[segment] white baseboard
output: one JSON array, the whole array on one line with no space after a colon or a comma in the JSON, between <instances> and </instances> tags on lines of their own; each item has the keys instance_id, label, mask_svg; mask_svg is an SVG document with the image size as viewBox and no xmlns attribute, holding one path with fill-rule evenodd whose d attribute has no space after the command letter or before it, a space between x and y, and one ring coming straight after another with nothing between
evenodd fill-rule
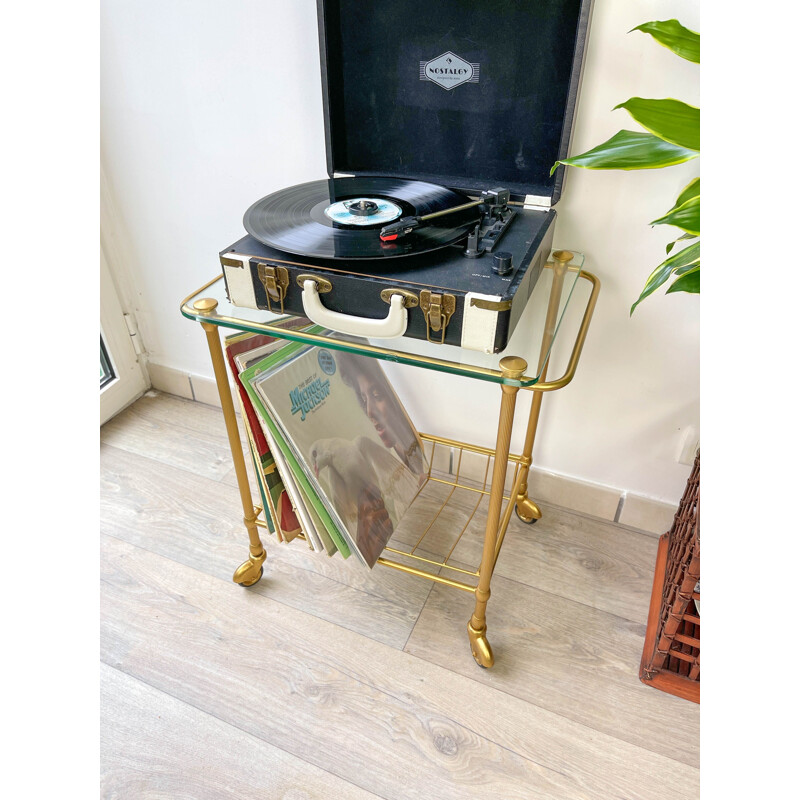
<instances>
[{"instance_id":1,"label":"white baseboard","mask_svg":"<svg viewBox=\"0 0 800 800\"><path fill-rule=\"evenodd\" d=\"M627 526L643 530L656 535L660 535L669 531L678 508L678 506L662 502L654 499L628 493L622 500L618 522Z\"/></svg>"},{"instance_id":2,"label":"white baseboard","mask_svg":"<svg viewBox=\"0 0 800 800\"><path fill-rule=\"evenodd\" d=\"M670 528L677 506L608 486L587 482L568 476L535 468L529 473L528 490L532 499L580 513L619 523L652 535L660 536ZM149 364L148 369L153 389L219 407L220 403L215 380L194 375L160 365ZM459 466L456 456L448 449L438 445L434 453L434 469L455 474L457 470L460 477L482 485L487 472L487 458L476 454L464 452ZM508 469L506 488L510 490L513 479L513 469ZM490 462L488 476L490 482L492 466Z\"/></svg>"},{"instance_id":3,"label":"white baseboard","mask_svg":"<svg viewBox=\"0 0 800 800\"><path fill-rule=\"evenodd\" d=\"M217 386L214 380L195 376L191 376L192 389L194 393L194 399L203 403L219 407L221 406ZM239 390L231 383L231 389L234 400L234 405L238 410L238 404L236 392Z\"/></svg>"},{"instance_id":4,"label":"white baseboard","mask_svg":"<svg viewBox=\"0 0 800 800\"><path fill-rule=\"evenodd\" d=\"M153 389L177 396L215 406L220 407L220 401L216 383L213 379L194 375L172 368L150 363L147 367ZM231 383L231 390L235 392L235 387Z\"/></svg>"},{"instance_id":5,"label":"white baseboard","mask_svg":"<svg viewBox=\"0 0 800 800\"><path fill-rule=\"evenodd\" d=\"M150 378L151 384L151 388L166 393L189 399L194 399L189 375L183 372L156 364L148 363L147 368Z\"/></svg>"}]
</instances>

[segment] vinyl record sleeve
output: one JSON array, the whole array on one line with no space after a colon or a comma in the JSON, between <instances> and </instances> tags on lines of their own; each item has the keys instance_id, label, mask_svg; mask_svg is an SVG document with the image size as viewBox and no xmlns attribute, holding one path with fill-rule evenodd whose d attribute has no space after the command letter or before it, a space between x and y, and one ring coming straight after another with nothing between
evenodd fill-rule
<instances>
[{"instance_id":1,"label":"vinyl record sleeve","mask_svg":"<svg viewBox=\"0 0 800 800\"><path fill-rule=\"evenodd\" d=\"M279 476L280 496L275 502L282 504L277 508L276 516L279 523L286 519L294 520L297 527L288 533L284 531L284 535L287 541L294 539L301 531L305 532L309 548L317 552L326 552L330 557L339 551L309 499L297 484L278 444L267 426L259 416L255 415L259 431L265 438L277 472ZM266 351L280 355L280 349L287 348L290 343L278 339L271 347L265 346L243 355L245 361L252 362L254 356L257 363L264 360L265 355L257 356ZM305 326L312 332L321 332L319 326ZM247 419L244 424L249 427ZM274 490L270 497L275 496Z\"/></svg>"},{"instance_id":2,"label":"vinyl record sleeve","mask_svg":"<svg viewBox=\"0 0 800 800\"><path fill-rule=\"evenodd\" d=\"M254 465L260 485L262 481L272 500L277 519L269 512L266 503L263 508L270 532L277 524L278 534L290 542L300 531L301 527L291 503L283 496L284 490L280 475L269 471L273 457L249 397L239 378L239 373L255 360L261 360L269 353L282 346L285 340L263 334L241 333L225 337L225 354L239 395L243 419L252 437L255 450ZM277 324L288 329L308 328L312 323L303 317L288 317Z\"/></svg>"},{"instance_id":3,"label":"vinyl record sleeve","mask_svg":"<svg viewBox=\"0 0 800 800\"><path fill-rule=\"evenodd\" d=\"M271 411L265 403L263 394L258 393L253 386L253 381L264 372L296 354L304 345L298 342L292 342L273 355L251 367L240 375L241 380L263 423L276 443L288 470L302 493L343 556L347 558L355 548L343 524L331 514L319 492L313 486L272 415Z\"/></svg>"},{"instance_id":4,"label":"vinyl record sleeve","mask_svg":"<svg viewBox=\"0 0 800 800\"><path fill-rule=\"evenodd\" d=\"M240 398L240 411L243 417L243 423L260 496L262 504L262 510L270 532L275 533L279 542L286 541L281 527L279 518L275 509L275 498L266 482L266 470L262 458L258 454L250 424L244 411L243 403ZM285 491L285 487L281 486L280 492ZM269 457L274 462L270 453Z\"/></svg>"},{"instance_id":5,"label":"vinyl record sleeve","mask_svg":"<svg viewBox=\"0 0 800 800\"><path fill-rule=\"evenodd\" d=\"M257 433L267 441L269 462L274 468L270 474L258 468L257 446L250 422L243 412L243 421L255 467L257 481L262 499L264 509L269 509L269 515L275 523L275 531L279 541L291 542L299 535L312 529L313 525L310 518L304 516L305 506L294 500L297 490L284 464L279 450L263 427L260 421L256 418ZM310 549L326 550L330 556L336 549L329 537L320 543L315 530L305 536ZM267 476L274 480L267 482Z\"/></svg>"},{"instance_id":6,"label":"vinyl record sleeve","mask_svg":"<svg viewBox=\"0 0 800 800\"><path fill-rule=\"evenodd\" d=\"M263 431L275 455L275 463L281 475L287 494L291 499L293 509L300 520L302 528L306 535L308 547L316 552L326 552L330 557L339 551L332 538L328 535L323 522L316 512L310 499L295 482L292 471L284 458L282 451L266 424L262 422Z\"/></svg>"},{"instance_id":7,"label":"vinyl record sleeve","mask_svg":"<svg viewBox=\"0 0 800 800\"><path fill-rule=\"evenodd\" d=\"M377 361L349 353L314 347L301 350L297 356L249 377L249 386L262 402L272 420L279 426L297 461L310 483L319 488L319 494L334 517L341 521L364 562L372 567L424 482L427 472L427 463L419 436Z\"/></svg>"}]
</instances>

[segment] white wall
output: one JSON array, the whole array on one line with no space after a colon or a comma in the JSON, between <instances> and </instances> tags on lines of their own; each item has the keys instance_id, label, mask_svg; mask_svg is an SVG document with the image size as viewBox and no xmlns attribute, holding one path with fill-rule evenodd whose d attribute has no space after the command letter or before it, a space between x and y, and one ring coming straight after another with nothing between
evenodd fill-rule
<instances>
[{"instance_id":1,"label":"white wall","mask_svg":"<svg viewBox=\"0 0 800 800\"><path fill-rule=\"evenodd\" d=\"M178 313L179 301L219 271L217 252L243 235L242 213L256 199L276 189L325 176L325 165L315 0L191 0L104 0L102 7L102 159L118 223L112 235L126 243L128 271L119 281L126 287L151 363L200 376L212 376L203 333ZM684 294L650 297L629 319L628 310L651 270L664 258L664 246L675 234L646 224L667 210L682 187L700 170L696 162L664 170L632 172L570 171L558 214L555 245L585 251L587 268L601 277L603 288L576 379L565 389L546 396L534 458L539 468L673 503L680 498L689 468L676 462L676 454L687 425L699 430L699 297ZM637 129L624 110L610 110L630 96L674 97L699 104L699 67L680 60L643 33L625 33L642 21L675 17L699 31L698 5L688 0L596 0L571 153L581 152L623 128ZM498 387L427 372L390 370L420 429L486 444L493 443ZM513 447L519 452L524 434L520 423Z\"/></svg>"}]
</instances>

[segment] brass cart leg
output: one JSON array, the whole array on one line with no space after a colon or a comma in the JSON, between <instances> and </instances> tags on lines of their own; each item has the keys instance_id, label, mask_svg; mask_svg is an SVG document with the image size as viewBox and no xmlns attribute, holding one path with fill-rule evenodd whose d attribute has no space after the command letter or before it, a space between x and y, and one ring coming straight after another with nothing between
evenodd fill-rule
<instances>
[{"instance_id":1,"label":"brass cart leg","mask_svg":"<svg viewBox=\"0 0 800 800\"><path fill-rule=\"evenodd\" d=\"M487 668L494 664L494 656L486 636L486 608L490 593L490 583L497 553L496 548L507 467L516 398L519 386L502 385L502 396L486 528L478 584L475 591L476 601L475 608L468 625L468 633L473 657L480 666ZM505 378L517 378L523 375L527 366L524 359L517 357L504 357L499 364Z\"/></svg>"},{"instance_id":2,"label":"brass cart leg","mask_svg":"<svg viewBox=\"0 0 800 800\"><path fill-rule=\"evenodd\" d=\"M233 581L243 586L251 586L259 581L263 573L263 564L266 558L266 552L258 535L255 510L252 499L235 413L226 367L219 335L218 327L212 323L201 322L206 334L226 427L241 499L245 523L250 541L249 551L250 557L235 570ZM208 314L214 311L218 304L216 300L206 298L194 302L194 309L199 312Z\"/></svg>"},{"instance_id":3,"label":"brass cart leg","mask_svg":"<svg viewBox=\"0 0 800 800\"><path fill-rule=\"evenodd\" d=\"M525 460L521 468L523 473L519 494L516 501L516 514L524 522L531 524L541 518L542 513L538 505L529 498L527 482L534 442L544 393L536 390L534 385L530 413L522 455ZM553 281L548 306L538 368L541 382L545 382L549 358L549 350L553 340L566 269L574 254L568 251L555 251L553 255L555 260Z\"/></svg>"}]
</instances>

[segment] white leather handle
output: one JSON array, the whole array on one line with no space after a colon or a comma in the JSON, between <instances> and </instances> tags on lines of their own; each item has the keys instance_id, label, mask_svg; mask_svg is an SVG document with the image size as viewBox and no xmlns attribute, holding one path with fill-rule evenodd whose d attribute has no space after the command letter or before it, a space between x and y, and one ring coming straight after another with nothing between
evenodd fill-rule
<instances>
[{"instance_id":1,"label":"white leather handle","mask_svg":"<svg viewBox=\"0 0 800 800\"><path fill-rule=\"evenodd\" d=\"M313 322L324 327L343 333L366 337L385 338L395 338L404 335L407 327L407 310L404 305L404 298L399 294L392 294L390 301L390 311L384 319L375 319L352 316L327 309L321 302L315 281L309 279L303 282L302 299L305 316Z\"/></svg>"}]
</instances>

